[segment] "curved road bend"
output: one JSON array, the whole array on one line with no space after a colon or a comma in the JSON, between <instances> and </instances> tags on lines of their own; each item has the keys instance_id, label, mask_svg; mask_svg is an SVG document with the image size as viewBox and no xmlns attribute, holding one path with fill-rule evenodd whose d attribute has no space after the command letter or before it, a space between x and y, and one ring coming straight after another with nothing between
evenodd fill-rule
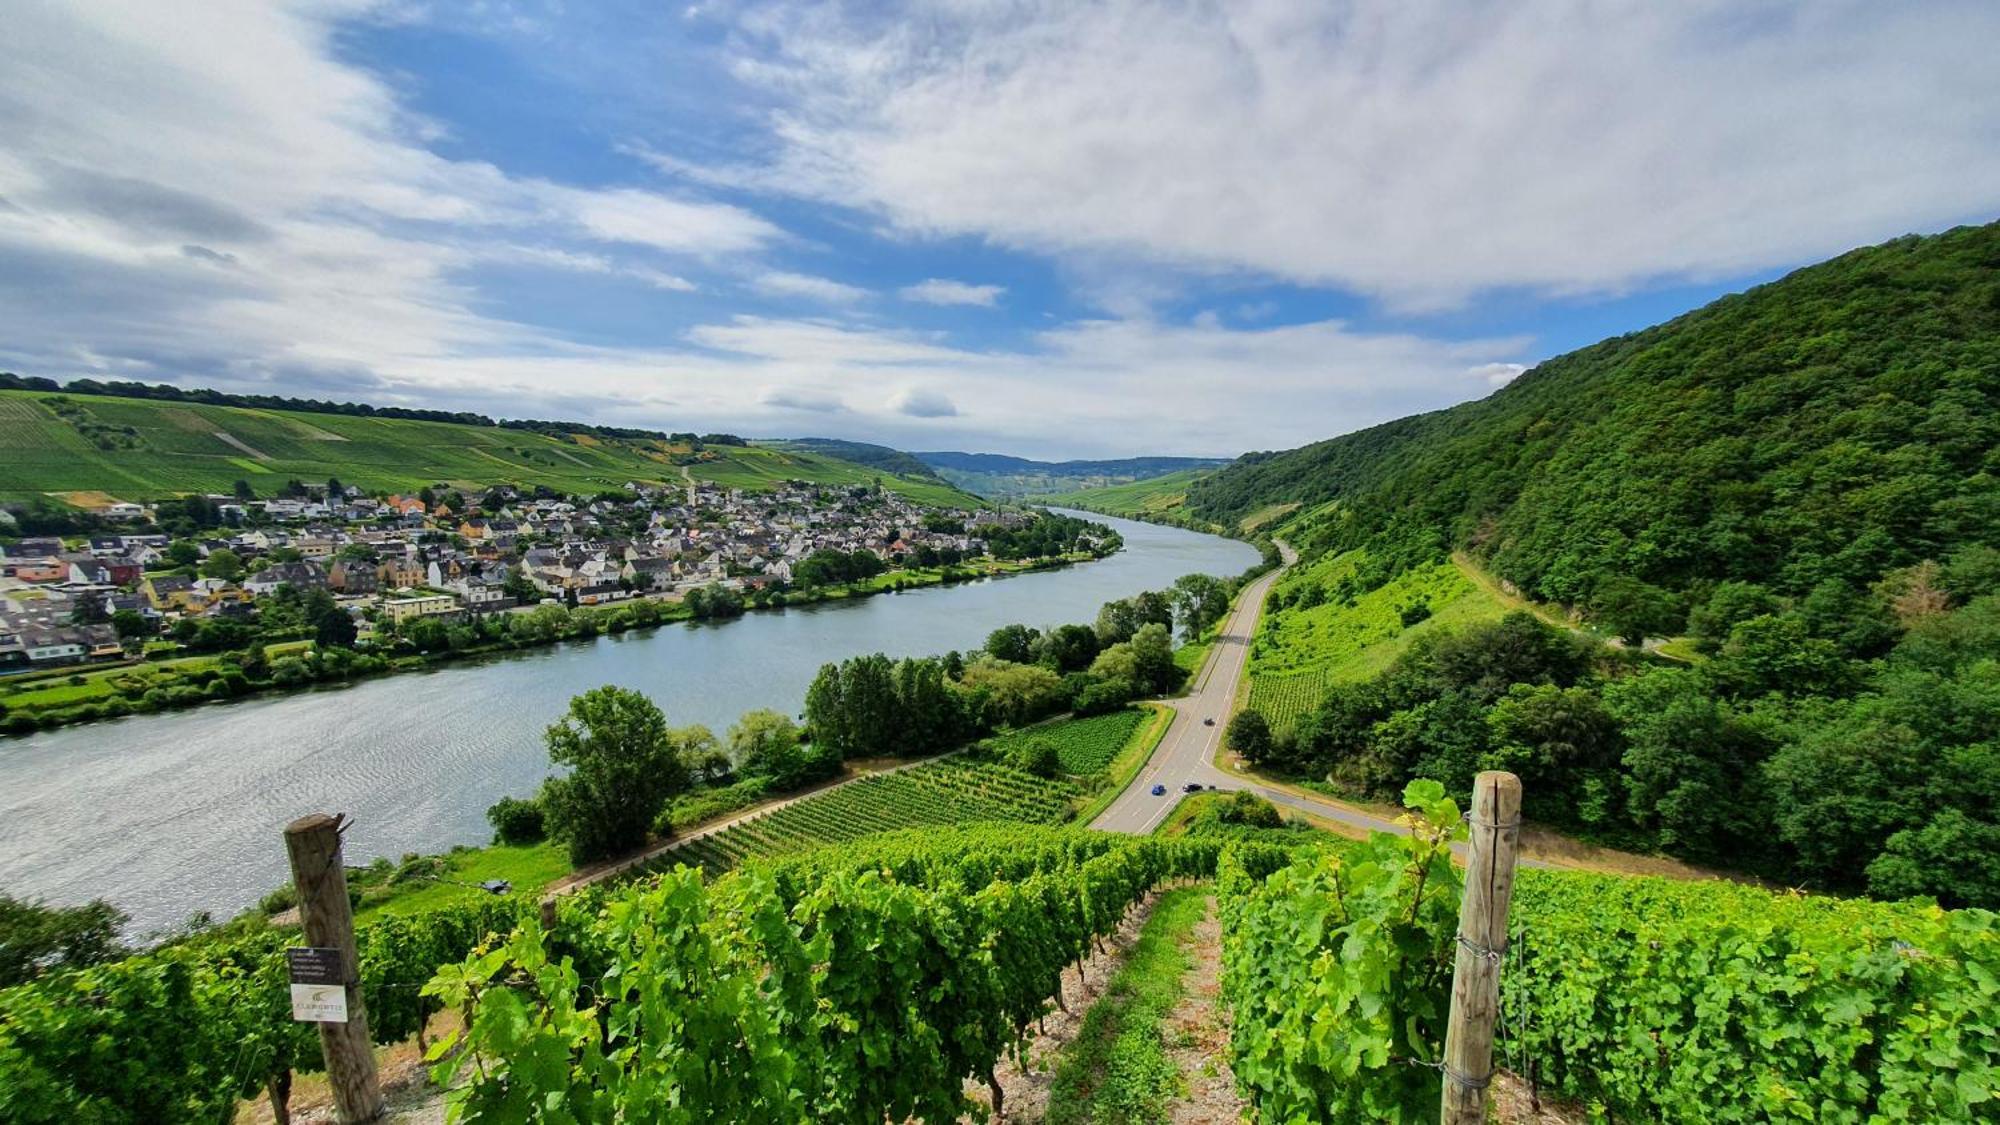
<instances>
[{"instance_id":1,"label":"curved road bend","mask_svg":"<svg viewBox=\"0 0 2000 1125\"><path fill-rule=\"evenodd\" d=\"M1280 543L1285 566L1262 577L1243 591L1194 686L1183 698L1164 701L1176 714L1144 770L1091 825L1095 829L1145 835L1155 830L1178 803L1188 782L1227 791L1248 790L1277 805L1368 831L1399 833L1405 830L1395 822L1339 803L1265 785L1217 767L1214 762L1247 662L1250 641L1260 620L1263 603L1271 585L1298 557L1290 547ZM1522 866L1547 866L1522 856ZM1153 786L1164 785L1166 793L1154 796Z\"/></svg>"}]
</instances>

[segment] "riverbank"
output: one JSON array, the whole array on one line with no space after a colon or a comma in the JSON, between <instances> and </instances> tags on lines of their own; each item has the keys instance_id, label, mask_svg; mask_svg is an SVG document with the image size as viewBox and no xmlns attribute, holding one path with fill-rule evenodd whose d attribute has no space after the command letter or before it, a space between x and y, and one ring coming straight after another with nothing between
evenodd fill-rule
<instances>
[{"instance_id":1,"label":"riverbank","mask_svg":"<svg viewBox=\"0 0 2000 1125\"><path fill-rule=\"evenodd\" d=\"M610 635L649 631L665 625L726 620L749 613L794 608L1046 571L1104 558L1116 552L1073 552L1065 555L1022 560L987 559L950 566L891 570L857 582L754 596L737 614L701 616L683 601L647 596L607 607L526 607L508 612L538 614L560 609L562 617L526 637L424 651L397 651L372 648L322 649L311 642L288 642L263 647L262 675L247 651L188 655L95 669L80 666L68 673L36 674L34 679L0 684L0 735L22 735L100 720L186 709L210 703L347 685L401 672L428 671L444 665Z\"/></svg>"}]
</instances>

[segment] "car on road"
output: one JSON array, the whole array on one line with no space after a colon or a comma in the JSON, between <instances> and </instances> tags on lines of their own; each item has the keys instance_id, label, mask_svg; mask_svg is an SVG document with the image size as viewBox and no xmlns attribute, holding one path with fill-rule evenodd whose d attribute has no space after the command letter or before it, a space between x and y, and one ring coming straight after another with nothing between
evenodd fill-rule
<instances>
[{"instance_id":1,"label":"car on road","mask_svg":"<svg viewBox=\"0 0 2000 1125\"><path fill-rule=\"evenodd\" d=\"M1215 720L1212 716L1203 720L1203 724L1206 726L1215 726Z\"/></svg>"},{"instance_id":2,"label":"car on road","mask_svg":"<svg viewBox=\"0 0 2000 1125\"><path fill-rule=\"evenodd\" d=\"M1151 788L1152 795L1158 796L1166 794L1166 788L1164 784L1156 784Z\"/></svg>"},{"instance_id":3,"label":"car on road","mask_svg":"<svg viewBox=\"0 0 2000 1125\"><path fill-rule=\"evenodd\" d=\"M1189 793L1199 792L1203 789L1203 785L1198 782L1189 782L1184 785L1184 792Z\"/></svg>"}]
</instances>

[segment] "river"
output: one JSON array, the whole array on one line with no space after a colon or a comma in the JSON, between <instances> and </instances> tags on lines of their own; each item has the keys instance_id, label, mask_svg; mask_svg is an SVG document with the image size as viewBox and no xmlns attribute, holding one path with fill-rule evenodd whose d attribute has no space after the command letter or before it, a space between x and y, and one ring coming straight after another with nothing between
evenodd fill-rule
<instances>
[{"instance_id":1,"label":"river","mask_svg":"<svg viewBox=\"0 0 2000 1125\"><path fill-rule=\"evenodd\" d=\"M1109 558L1058 570L762 613L719 624L679 624L290 695L261 697L167 714L132 717L0 740L0 890L68 905L103 896L131 914L135 933L177 924L197 910L228 917L286 879L281 830L290 819L314 811L350 813L349 863L488 841L484 810L502 795L527 795L549 772L541 734L578 692L609 682L645 691L677 726L702 722L720 734L742 712L763 706L795 713L820 665L870 651L905 657L976 648L1000 624L1089 622L1103 602L1166 586L1185 573L1235 576L1257 560L1244 543L1177 529L1076 513L1115 526L1126 549Z\"/></svg>"}]
</instances>

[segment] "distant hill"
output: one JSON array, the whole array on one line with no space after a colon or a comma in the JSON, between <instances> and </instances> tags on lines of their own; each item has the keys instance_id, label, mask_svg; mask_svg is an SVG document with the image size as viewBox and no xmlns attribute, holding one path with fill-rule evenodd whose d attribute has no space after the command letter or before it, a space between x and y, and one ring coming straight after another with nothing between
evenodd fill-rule
<instances>
[{"instance_id":1,"label":"distant hill","mask_svg":"<svg viewBox=\"0 0 2000 1125\"><path fill-rule=\"evenodd\" d=\"M1041 461L999 454L936 451L911 454L947 481L980 495L1000 497L1048 496L1124 484L1226 464L1227 459L1159 456L1104 460Z\"/></svg>"},{"instance_id":2,"label":"distant hill","mask_svg":"<svg viewBox=\"0 0 2000 1125\"><path fill-rule=\"evenodd\" d=\"M1381 425L1287 452L1252 454L1187 486L1187 508L1199 517L1224 524L1288 502L1322 514L1298 534L1312 548L1364 547L1380 559L1408 566L1461 548L1535 598L1585 603L1613 575L1695 594L1721 579L1757 582L1780 594L1802 596L1828 581L1863 586L1889 570L2000 535L2000 223L1899 240L1840 256L1659 325L1546 361L1486 399Z\"/></svg>"},{"instance_id":3,"label":"distant hill","mask_svg":"<svg viewBox=\"0 0 2000 1125\"><path fill-rule=\"evenodd\" d=\"M842 439L814 438L782 439L766 443L781 449L819 454L914 479L941 479L932 467L915 455L890 447Z\"/></svg>"},{"instance_id":4,"label":"distant hill","mask_svg":"<svg viewBox=\"0 0 2000 1125\"><path fill-rule=\"evenodd\" d=\"M0 501L49 496L86 503L107 499L144 500L198 491L227 492L241 479L260 495L272 495L288 478L320 483L331 477L366 488L411 491L433 483L475 488L502 482L584 493L620 488L628 481L675 484L687 475L732 487L764 489L790 478L832 485L867 485L879 477L886 487L924 503L969 507L979 501L929 474L903 474L814 451L744 444L728 435L619 436L648 431L615 431L569 423L500 424L471 414L465 422L311 409L295 410L43 390L0 389Z\"/></svg>"}]
</instances>

